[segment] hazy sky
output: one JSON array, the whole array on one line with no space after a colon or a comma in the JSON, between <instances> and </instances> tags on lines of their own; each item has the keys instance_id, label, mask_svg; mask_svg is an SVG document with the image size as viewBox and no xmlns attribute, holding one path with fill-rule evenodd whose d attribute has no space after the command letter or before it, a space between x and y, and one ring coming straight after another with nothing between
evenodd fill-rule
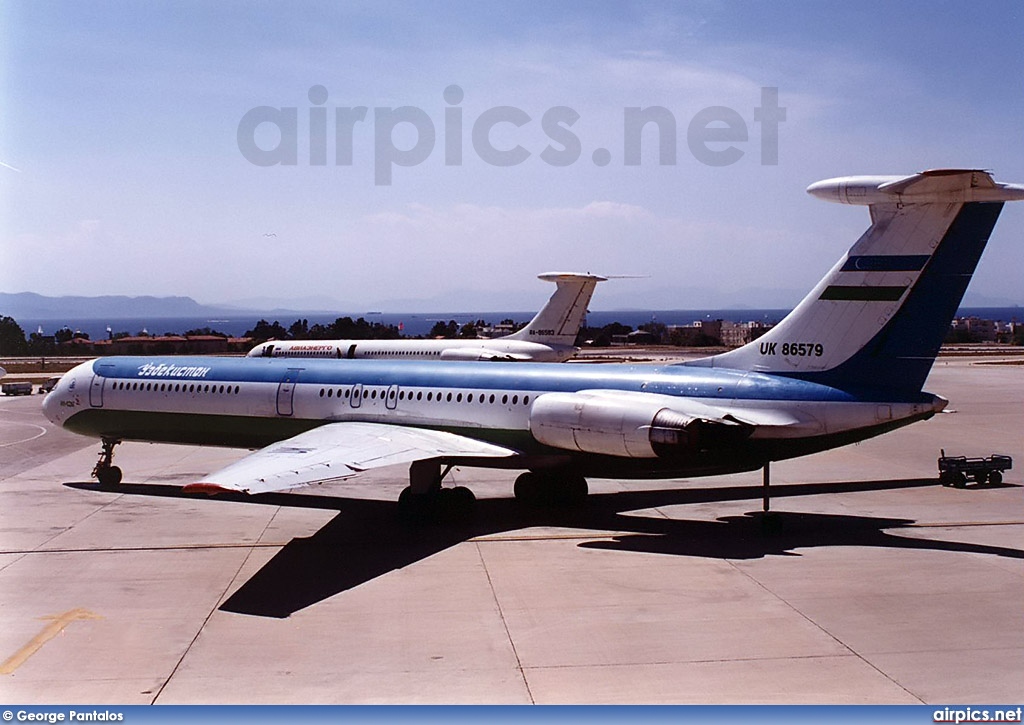
<instances>
[{"instance_id":1,"label":"hazy sky","mask_svg":"<svg viewBox=\"0 0 1024 725\"><path fill-rule=\"evenodd\" d=\"M868 225L867 209L822 203L803 191L815 180L856 173L895 174L951 166L993 169L998 180L1024 183L1024 6L1017 2L557 3L397 3L7 2L0 14L0 291L69 294L188 295L201 302L330 297L347 309L411 309L416 300L463 299L465 308L534 308L551 290L534 278L546 270L646 275L601 286L591 307L710 307L722 302L775 303L774 288L794 304ZM1024 303L1024 203L1005 208L970 292ZM627 163L630 108L654 108L676 133L674 149L653 123L644 127L639 162ZM738 135L693 147L689 128L708 107ZM778 88L777 164L763 118L764 88Z\"/></svg>"}]
</instances>

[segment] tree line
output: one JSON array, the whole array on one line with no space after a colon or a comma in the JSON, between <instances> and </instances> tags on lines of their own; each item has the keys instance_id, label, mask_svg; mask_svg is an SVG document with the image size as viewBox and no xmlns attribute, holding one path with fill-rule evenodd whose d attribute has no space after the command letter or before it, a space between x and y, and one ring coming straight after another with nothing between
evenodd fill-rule
<instances>
[{"instance_id":1,"label":"tree line","mask_svg":"<svg viewBox=\"0 0 1024 725\"><path fill-rule=\"evenodd\" d=\"M299 319L286 328L278 321L271 323L262 318L252 329L246 331L245 336L253 339L254 344L272 339L317 340L345 339L364 340L398 339L406 337L398 326L376 322L369 322L361 317L353 321L351 317L342 317L329 324L319 324L309 325L307 319ZM415 336L433 339L476 339L484 329L494 329L490 322L479 319L461 325L454 320L436 322L426 336ZM599 346L610 346L614 337L635 332L632 327L615 321L602 327L582 327L577 335L576 345ZM654 342L660 342L669 338L664 324L651 322L640 325L640 330L650 333ZM507 318L498 323L504 334L511 334L523 328L527 324ZM718 344L717 340L709 339L706 344Z\"/></svg>"}]
</instances>

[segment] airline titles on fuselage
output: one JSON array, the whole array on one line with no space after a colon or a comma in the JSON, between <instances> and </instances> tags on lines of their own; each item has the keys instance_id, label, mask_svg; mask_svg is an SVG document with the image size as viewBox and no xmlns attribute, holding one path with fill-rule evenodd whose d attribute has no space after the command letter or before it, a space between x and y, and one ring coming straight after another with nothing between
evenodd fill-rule
<instances>
[{"instance_id":1,"label":"airline titles on fuselage","mask_svg":"<svg viewBox=\"0 0 1024 725\"><path fill-rule=\"evenodd\" d=\"M163 364L155 365L150 363L138 367L138 377L165 377L204 378L213 368L200 366L179 366L171 364Z\"/></svg>"},{"instance_id":2,"label":"airline titles on fuselage","mask_svg":"<svg viewBox=\"0 0 1024 725\"><path fill-rule=\"evenodd\" d=\"M324 352L333 352L336 348L332 345L323 345L301 344L295 344L290 347L290 350L295 351Z\"/></svg>"}]
</instances>

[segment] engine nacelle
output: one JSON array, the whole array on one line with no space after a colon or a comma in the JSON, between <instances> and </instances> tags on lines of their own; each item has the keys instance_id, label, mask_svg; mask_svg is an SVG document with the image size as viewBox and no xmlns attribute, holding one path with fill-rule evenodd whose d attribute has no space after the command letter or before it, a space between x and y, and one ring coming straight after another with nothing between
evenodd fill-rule
<instances>
[{"instance_id":1,"label":"engine nacelle","mask_svg":"<svg viewBox=\"0 0 1024 725\"><path fill-rule=\"evenodd\" d=\"M907 176L856 176L840 177L816 182L808 187L807 192L826 201L856 205L889 204L893 203L906 204L978 202L1010 201L1024 199L1024 186L995 182L987 171L973 169L934 169Z\"/></svg>"},{"instance_id":2,"label":"engine nacelle","mask_svg":"<svg viewBox=\"0 0 1024 725\"><path fill-rule=\"evenodd\" d=\"M689 417L666 408L660 401L640 401L631 396L605 395L598 393L578 392L574 393L549 393L539 396L532 404L529 423L531 433L536 440L551 447L582 452L634 458L653 458L665 455L667 450L680 451L696 443L694 425L701 422L697 418Z\"/></svg>"}]
</instances>

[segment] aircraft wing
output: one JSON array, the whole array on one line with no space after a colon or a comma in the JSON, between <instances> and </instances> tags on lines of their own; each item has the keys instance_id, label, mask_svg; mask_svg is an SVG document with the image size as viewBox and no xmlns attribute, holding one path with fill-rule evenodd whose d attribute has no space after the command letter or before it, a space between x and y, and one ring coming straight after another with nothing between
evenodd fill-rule
<instances>
[{"instance_id":1,"label":"aircraft wing","mask_svg":"<svg viewBox=\"0 0 1024 725\"><path fill-rule=\"evenodd\" d=\"M528 355L517 353L494 351L489 351L480 357L481 360L494 361L512 361L516 362L529 361L533 359Z\"/></svg>"},{"instance_id":2,"label":"aircraft wing","mask_svg":"<svg viewBox=\"0 0 1024 725\"><path fill-rule=\"evenodd\" d=\"M444 361L531 361L531 356L519 353L515 353L482 347L452 347L441 352L440 359Z\"/></svg>"},{"instance_id":3,"label":"aircraft wing","mask_svg":"<svg viewBox=\"0 0 1024 725\"><path fill-rule=\"evenodd\" d=\"M473 457L497 458L518 455L517 451L447 432L366 422L337 422L324 425L259 450L228 466L184 487L185 492L213 493L231 491L255 494L296 488L310 483L344 479L368 469L438 457Z\"/></svg>"}]
</instances>

